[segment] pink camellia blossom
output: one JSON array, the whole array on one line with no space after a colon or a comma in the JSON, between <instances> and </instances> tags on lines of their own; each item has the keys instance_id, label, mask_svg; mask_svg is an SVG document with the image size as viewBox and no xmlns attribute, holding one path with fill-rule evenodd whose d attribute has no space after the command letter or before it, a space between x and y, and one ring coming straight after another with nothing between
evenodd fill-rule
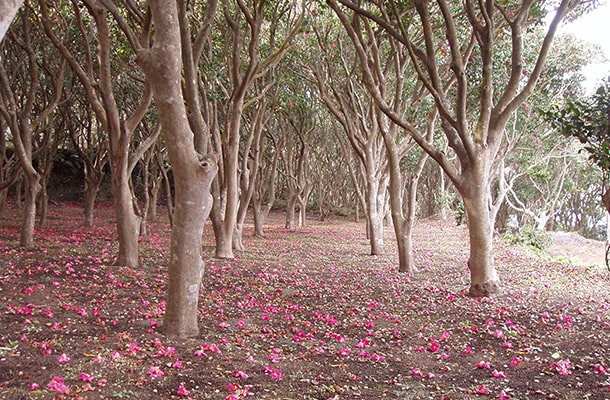
<instances>
[{"instance_id":1,"label":"pink camellia blossom","mask_svg":"<svg viewBox=\"0 0 610 400\"><path fill-rule=\"evenodd\" d=\"M40 387L37 383L33 383L29 386L29 390L31 391L35 391L40 389Z\"/></svg>"},{"instance_id":2,"label":"pink camellia blossom","mask_svg":"<svg viewBox=\"0 0 610 400\"><path fill-rule=\"evenodd\" d=\"M229 392L235 392L239 390L241 388L239 384L234 382L231 383L230 383L226 386L226 390Z\"/></svg>"},{"instance_id":3,"label":"pink camellia blossom","mask_svg":"<svg viewBox=\"0 0 610 400\"><path fill-rule=\"evenodd\" d=\"M489 389L484 385L480 385L477 389L476 392L477 394L486 395L490 393Z\"/></svg>"},{"instance_id":4,"label":"pink camellia blossom","mask_svg":"<svg viewBox=\"0 0 610 400\"><path fill-rule=\"evenodd\" d=\"M594 367L594 371L599 374L606 374L610 371L607 370L609 369L604 366L600 364L596 364Z\"/></svg>"},{"instance_id":5,"label":"pink camellia blossom","mask_svg":"<svg viewBox=\"0 0 610 400\"><path fill-rule=\"evenodd\" d=\"M462 350L461 354L464 355L470 354L472 351L472 350L471 346L468 346L468 345Z\"/></svg>"},{"instance_id":6,"label":"pink camellia blossom","mask_svg":"<svg viewBox=\"0 0 610 400\"><path fill-rule=\"evenodd\" d=\"M84 382L93 382L93 377L84 372L82 372L79 374L79 378Z\"/></svg>"},{"instance_id":7,"label":"pink camellia blossom","mask_svg":"<svg viewBox=\"0 0 610 400\"><path fill-rule=\"evenodd\" d=\"M440 344L438 342L434 341L432 342L431 342L427 348L427 350L433 353L434 353L438 352L440 348Z\"/></svg>"},{"instance_id":8,"label":"pink camellia blossom","mask_svg":"<svg viewBox=\"0 0 610 400\"><path fill-rule=\"evenodd\" d=\"M571 374L570 370L572 366L570 361L568 360L562 360L555 362L551 363L551 368L553 368L558 374L563 376L567 376Z\"/></svg>"},{"instance_id":9,"label":"pink camellia blossom","mask_svg":"<svg viewBox=\"0 0 610 400\"><path fill-rule=\"evenodd\" d=\"M64 380L64 379L58 376L54 376L51 380L47 385L47 386L50 390L55 391L59 393L65 394L69 392L69 387L65 385Z\"/></svg>"},{"instance_id":10,"label":"pink camellia blossom","mask_svg":"<svg viewBox=\"0 0 610 400\"><path fill-rule=\"evenodd\" d=\"M157 366L151 366L148 372L148 375L153 379L162 377L165 375L163 371Z\"/></svg>"},{"instance_id":11,"label":"pink camellia blossom","mask_svg":"<svg viewBox=\"0 0 610 400\"><path fill-rule=\"evenodd\" d=\"M141 350L138 343L134 341L135 342L130 343L128 351L132 353L136 353Z\"/></svg>"},{"instance_id":12,"label":"pink camellia blossom","mask_svg":"<svg viewBox=\"0 0 610 400\"><path fill-rule=\"evenodd\" d=\"M503 371L499 371L494 369L492 372L492 376L496 378L506 378L506 373Z\"/></svg>"},{"instance_id":13,"label":"pink camellia blossom","mask_svg":"<svg viewBox=\"0 0 610 400\"><path fill-rule=\"evenodd\" d=\"M347 348L342 348L336 353L340 356L347 356L352 352Z\"/></svg>"},{"instance_id":14,"label":"pink camellia blossom","mask_svg":"<svg viewBox=\"0 0 610 400\"><path fill-rule=\"evenodd\" d=\"M237 371L233 371L232 375L235 377L242 379L247 379L248 377L248 376L245 372L240 370L235 370Z\"/></svg>"},{"instance_id":15,"label":"pink camellia blossom","mask_svg":"<svg viewBox=\"0 0 610 400\"><path fill-rule=\"evenodd\" d=\"M70 361L70 358L64 353L57 357L57 361L60 363L65 363Z\"/></svg>"},{"instance_id":16,"label":"pink camellia blossom","mask_svg":"<svg viewBox=\"0 0 610 400\"><path fill-rule=\"evenodd\" d=\"M183 362L181 360L177 359L172 363L171 367L175 369L182 369L183 367Z\"/></svg>"},{"instance_id":17,"label":"pink camellia blossom","mask_svg":"<svg viewBox=\"0 0 610 400\"><path fill-rule=\"evenodd\" d=\"M496 397L500 400L507 400L511 398L511 396L507 394L503 391L501 391Z\"/></svg>"},{"instance_id":18,"label":"pink camellia blossom","mask_svg":"<svg viewBox=\"0 0 610 400\"><path fill-rule=\"evenodd\" d=\"M189 396L191 392L185 388L185 387L184 383L180 383L179 387L177 391L177 394L181 396Z\"/></svg>"},{"instance_id":19,"label":"pink camellia blossom","mask_svg":"<svg viewBox=\"0 0 610 400\"><path fill-rule=\"evenodd\" d=\"M521 359L520 358L515 356L510 362L509 365L513 367L519 365L521 363Z\"/></svg>"},{"instance_id":20,"label":"pink camellia blossom","mask_svg":"<svg viewBox=\"0 0 610 400\"><path fill-rule=\"evenodd\" d=\"M273 380L279 380L282 378L282 374L278 369L274 369L269 375L270 379Z\"/></svg>"},{"instance_id":21,"label":"pink camellia blossom","mask_svg":"<svg viewBox=\"0 0 610 400\"><path fill-rule=\"evenodd\" d=\"M476 364L476 367L480 369L491 369L491 365L490 362L480 361L480 362Z\"/></svg>"},{"instance_id":22,"label":"pink camellia blossom","mask_svg":"<svg viewBox=\"0 0 610 400\"><path fill-rule=\"evenodd\" d=\"M360 349L361 349L365 347L370 344L370 340L368 338L364 338L360 340L356 347Z\"/></svg>"},{"instance_id":23,"label":"pink camellia blossom","mask_svg":"<svg viewBox=\"0 0 610 400\"><path fill-rule=\"evenodd\" d=\"M200 348L194 352L194 355L198 357L207 357L207 355L204 351L204 350Z\"/></svg>"},{"instance_id":24,"label":"pink camellia blossom","mask_svg":"<svg viewBox=\"0 0 610 400\"><path fill-rule=\"evenodd\" d=\"M263 368L264 373L268 373L271 380L280 380L282 377L282 372L277 369L273 367L268 365Z\"/></svg>"},{"instance_id":25,"label":"pink camellia blossom","mask_svg":"<svg viewBox=\"0 0 610 400\"><path fill-rule=\"evenodd\" d=\"M412 375L415 376L421 376L419 377L423 376L423 374L421 370L419 368L415 367L414 367L412 371Z\"/></svg>"}]
</instances>

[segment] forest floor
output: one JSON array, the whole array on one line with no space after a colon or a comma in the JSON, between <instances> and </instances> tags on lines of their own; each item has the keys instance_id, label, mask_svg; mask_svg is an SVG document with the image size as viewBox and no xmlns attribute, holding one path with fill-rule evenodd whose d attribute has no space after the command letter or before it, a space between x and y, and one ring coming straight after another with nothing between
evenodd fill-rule
<instances>
[{"instance_id":1,"label":"forest floor","mask_svg":"<svg viewBox=\"0 0 610 400\"><path fill-rule=\"evenodd\" d=\"M37 247L28 251L17 248L19 213L10 208L0 222L0 399L348 399L610 399L610 274L604 266L580 263L568 254L558 260L496 240L494 257L505 291L493 299L465 297L469 283L466 228L449 222L418 221L414 234L418 272L412 276L399 274L390 230L386 235L388 255L370 257L362 223L309 220L310 226L290 232L282 227L281 215L275 215L266 230L266 238L251 238L246 231L246 249L233 260L212 259L212 227L205 230L206 271L200 295L200 337L186 340L170 340L159 333L164 308L170 231L165 217L149 225L149 235L141 241L141 267L127 268L112 265L117 246L112 210L108 205L98 205L96 227L84 229L79 205L62 203L51 207L48 226L37 230Z\"/></svg>"}]
</instances>

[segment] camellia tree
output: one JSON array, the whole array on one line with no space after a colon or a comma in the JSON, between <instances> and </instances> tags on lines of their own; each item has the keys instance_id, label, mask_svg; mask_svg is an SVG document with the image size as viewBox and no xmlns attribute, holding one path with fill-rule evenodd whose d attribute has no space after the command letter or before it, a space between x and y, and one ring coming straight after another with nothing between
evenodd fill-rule
<instances>
[{"instance_id":1,"label":"camellia tree","mask_svg":"<svg viewBox=\"0 0 610 400\"><path fill-rule=\"evenodd\" d=\"M546 119L564 136L577 138L583 145L585 150L590 153L590 158L602 170L604 189L602 197L602 202L610 214L610 188L608 188L608 182L610 170L610 79L606 79L591 97L569 101L563 106L555 106L542 113Z\"/></svg>"},{"instance_id":2,"label":"camellia tree","mask_svg":"<svg viewBox=\"0 0 610 400\"><path fill-rule=\"evenodd\" d=\"M512 115L533 93L550 50L553 39L562 19L594 3L589 1L559 0L542 41L526 42L526 35L530 26L541 23L547 12L542 3L531 0L520 1L468 0L459 5L445 0L404 2L375 0L364 3L350 0L326 0L328 4L338 16L354 44L366 85L381 110L439 164L462 197L468 220L470 247L469 267L471 280L469 296L489 296L500 291L500 280L493 263L493 237L497 198L495 204L491 188L498 165L499 152L504 140L505 129ZM383 30L393 45L406 49L417 78L434 101L443 135L457 159L457 164L442 150L426 140L426 133L394 108L384 97L385 81L378 80L383 67L371 61L371 37L379 30ZM524 69L524 59L530 47L536 48L534 67L529 71ZM508 55L507 64L496 63L496 55L500 50ZM498 68L507 69L507 79L497 80ZM501 45L507 37L508 49Z\"/></svg>"}]
</instances>

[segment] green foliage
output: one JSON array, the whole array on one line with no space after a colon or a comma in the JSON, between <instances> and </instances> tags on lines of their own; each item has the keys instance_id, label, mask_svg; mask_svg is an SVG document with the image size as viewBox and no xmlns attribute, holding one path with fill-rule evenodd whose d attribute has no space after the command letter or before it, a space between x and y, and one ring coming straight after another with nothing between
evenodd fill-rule
<instances>
[{"instance_id":1,"label":"green foliage","mask_svg":"<svg viewBox=\"0 0 610 400\"><path fill-rule=\"evenodd\" d=\"M463 202L459 201L456 206L456 223L458 226L465 222L466 216L465 208Z\"/></svg>"},{"instance_id":2,"label":"green foliage","mask_svg":"<svg viewBox=\"0 0 610 400\"><path fill-rule=\"evenodd\" d=\"M584 145L584 149L590 153L590 157L606 174L610 169L610 81L605 81L597 90L595 94L588 98L569 101L562 107L555 106L547 111L542 111L543 116L556 129L566 137L575 137Z\"/></svg>"},{"instance_id":3,"label":"green foliage","mask_svg":"<svg viewBox=\"0 0 610 400\"><path fill-rule=\"evenodd\" d=\"M541 251L547 248L551 242L551 238L548 232L536 228L532 226L524 226L517 232L513 234L506 234L503 239L512 244L517 244L530 247L536 250L540 250Z\"/></svg>"}]
</instances>

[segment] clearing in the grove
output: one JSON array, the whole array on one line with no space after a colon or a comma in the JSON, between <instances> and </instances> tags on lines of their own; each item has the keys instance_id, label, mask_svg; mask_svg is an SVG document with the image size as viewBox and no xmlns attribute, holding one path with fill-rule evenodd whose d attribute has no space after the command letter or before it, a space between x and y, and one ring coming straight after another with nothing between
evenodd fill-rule
<instances>
[{"instance_id":1,"label":"clearing in the grove","mask_svg":"<svg viewBox=\"0 0 610 400\"><path fill-rule=\"evenodd\" d=\"M142 239L141 267L128 268L112 265L118 247L110 205L98 205L96 227L84 229L79 205L64 203L51 206L48 227L36 231L36 249L18 249L20 211L11 206L0 220L0 399L8 399L334 399L610 399L610 275L604 266L555 259L495 240L495 261L504 286L502 295L490 299L465 297L468 285L466 228L451 221L418 221L414 234L418 272L412 276L398 274L390 229L386 230L387 256L369 256L364 223L309 220L310 226L289 231L281 227L281 215L272 215L264 238L253 238L247 229L246 249L233 260L212 259L213 234L209 225L205 232L206 270L200 295L201 337L179 341L166 339L159 330L164 310L170 230L165 216L149 224L149 235Z\"/></svg>"}]
</instances>

